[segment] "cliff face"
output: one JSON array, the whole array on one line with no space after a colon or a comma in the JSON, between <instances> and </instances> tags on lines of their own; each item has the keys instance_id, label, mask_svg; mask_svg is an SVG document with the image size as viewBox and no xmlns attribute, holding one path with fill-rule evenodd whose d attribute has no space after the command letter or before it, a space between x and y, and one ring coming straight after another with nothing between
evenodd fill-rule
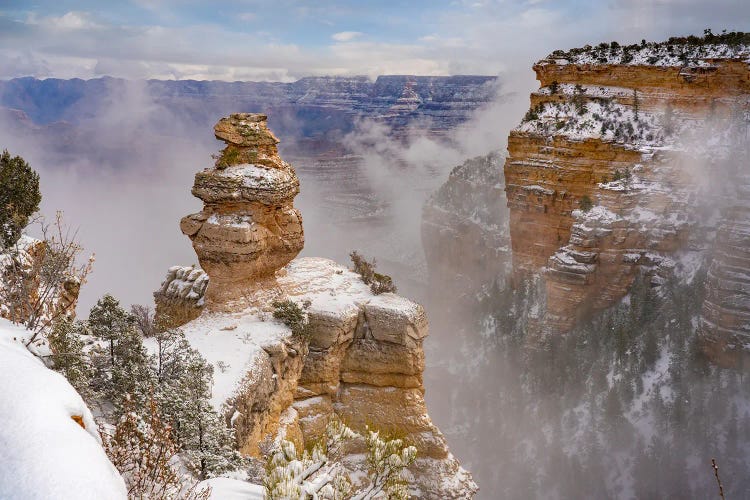
<instances>
[{"instance_id":1,"label":"cliff face","mask_svg":"<svg viewBox=\"0 0 750 500\"><path fill-rule=\"evenodd\" d=\"M447 181L424 204L422 216L422 242L428 267L431 293L454 300L457 296L467 296L503 280L509 269L510 261L510 244L508 230L508 213L499 153L493 153L483 157L474 158L453 169Z\"/></svg>"},{"instance_id":2,"label":"cliff face","mask_svg":"<svg viewBox=\"0 0 750 500\"><path fill-rule=\"evenodd\" d=\"M700 332L702 337L704 349L712 359L726 366L738 365L748 356L750 349L750 177L746 170L736 177L728 205L723 211L722 218L717 230L713 259L709 268L706 286L706 298L703 304Z\"/></svg>"},{"instance_id":3,"label":"cliff face","mask_svg":"<svg viewBox=\"0 0 750 500\"><path fill-rule=\"evenodd\" d=\"M626 294L637 272L645 272L652 276L652 286L657 286L679 266L680 255L693 250L700 219L697 210L713 194L699 191L707 170L717 171L716 160L737 147L737 130L744 126L750 96L750 68L747 59L750 52L745 45L695 45L668 43L624 47L615 44L556 52L533 66L542 87L531 95L531 107L523 122L510 134L504 172L510 219L514 282L519 282L534 273L544 272L547 312L540 325L543 333L565 332L589 312L610 306ZM743 240L732 208L722 228L734 227L731 238L723 228L718 240ZM718 320L715 307L708 305L703 309L715 319L706 322L721 325L743 320L740 313ZM729 258L737 245L731 244L717 258L739 263L743 257ZM715 262L708 289L715 289L721 263ZM709 292L716 299L722 292Z\"/></svg>"},{"instance_id":4,"label":"cliff face","mask_svg":"<svg viewBox=\"0 0 750 500\"><path fill-rule=\"evenodd\" d=\"M203 212L184 218L180 226L192 240L204 271L190 268L171 268L160 290L155 295L158 307L185 321L199 315L182 326L188 340L216 367L213 404L223 408L235 428L240 451L257 457L264 442L281 435L301 446L323 437L328 421L335 415L358 431L368 426L401 436L418 448L418 459L411 468L413 492L421 498L469 498L477 487L449 451L444 437L431 421L425 405L422 378L424 366L423 340L427 335L427 322L422 306L393 294L374 295L359 276L327 259L308 258L292 260L302 245L301 217L290 204L299 187L295 182L276 182L276 169L295 181L294 170L276 155L276 140L266 128L264 115L234 115L217 123L216 135L229 144L217 162L217 167L198 174L193 192L206 202ZM310 322L306 336L294 335L289 328L272 318L274 300L291 300L303 307ZM352 449L345 466L354 472L367 470L362 449ZM253 124L253 133L242 133L247 123ZM233 173L229 182L225 180L227 170ZM256 175L260 167L268 174Z\"/></svg>"}]
</instances>

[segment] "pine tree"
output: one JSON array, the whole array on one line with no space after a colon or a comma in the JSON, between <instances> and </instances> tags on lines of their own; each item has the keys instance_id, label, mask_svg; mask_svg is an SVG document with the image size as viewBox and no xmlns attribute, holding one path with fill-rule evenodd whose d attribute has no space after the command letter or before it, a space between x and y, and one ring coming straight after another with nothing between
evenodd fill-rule
<instances>
[{"instance_id":1,"label":"pine tree","mask_svg":"<svg viewBox=\"0 0 750 500\"><path fill-rule=\"evenodd\" d=\"M223 418L213 407L210 400L211 394L213 367L204 360L197 351L190 349L186 341L178 343L162 375L162 382L159 387L161 408L172 423L174 440L184 452L190 468L201 477L209 477L237 467L243 461L234 448L235 440L233 430L227 426Z\"/></svg>"},{"instance_id":2,"label":"pine tree","mask_svg":"<svg viewBox=\"0 0 750 500\"><path fill-rule=\"evenodd\" d=\"M150 366L151 361L143 345L141 336L135 325L134 318L121 307L115 298L107 294L99 300L91 310L88 321L89 329L94 336L105 341L107 345L106 353L99 350L92 351L92 362L97 372L94 385L114 406L119 415L122 411L126 400L133 400L136 410L145 411L146 403L152 396L154 388L153 370Z\"/></svg>"},{"instance_id":3,"label":"pine tree","mask_svg":"<svg viewBox=\"0 0 750 500\"><path fill-rule=\"evenodd\" d=\"M17 242L23 229L27 226L29 219L38 209L41 199L41 193L39 187L39 176L21 156L12 156L5 149L0 156L0 249L11 247Z\"/></svg>"},{"instance_id":4,"label":"pine tree","mask_svg":"<svg viewBox=\"0 0 750 500\"><path fill-rule=\"evenodd\" d=\"M47 337L52 354L50 358L54 369L64 375L74 388L85 397L89 391L89 382L92 375L87 358L83 350L84 344L80 334L85 331L85 325L81 322L74 322L66 316L57 320Z\"/></svg>"},{"instance_id":5,"label":"pine tree","mask_svg":"<svg viewBox=\"0 0 750 500\"><path fill-rule=\"evenodd\" d=\"M117 343L125 334L128 330L132 329L134 320L120 305L118 300L106 293L102 298L98 300L95 306L91 309L88 321L91 332L94 336L106 341L109 343L110 365L113 369L116 361L115 354L115 347Z\"/></svg>"}]
</instances>

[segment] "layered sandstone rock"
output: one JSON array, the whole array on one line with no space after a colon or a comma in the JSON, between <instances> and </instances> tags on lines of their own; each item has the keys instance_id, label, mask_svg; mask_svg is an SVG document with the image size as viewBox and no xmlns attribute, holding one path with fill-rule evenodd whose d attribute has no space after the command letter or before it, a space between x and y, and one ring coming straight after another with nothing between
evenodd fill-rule
<instances>
[{"instance_id":1,"label":"layered sandstone rock","mask_svg":"<svg viewBox=\"0 0 750 500\"><path fill-rule=\"evenodd\" d=\"M206 293L207 302L218 307L232 299L239 299L265 279L272 279L275 272L294 258L303 247L304 241L301 214L293 206L293 199L299 191L299 182L293 168L278 156L277 139L267 128L265 115L243 113L230 115L217 123L214 130L216 137L227 144L216 161L216 165L196 174L192 194L205 202L202 212L184 217L180 224L182 232L191 238L201 266L212 280Z\"/></svg>"},{"instance_id":2,"label":"layered sandstone rock","mask_svg":"<svg viewBox=\"0 0 750 500\"><path fill-rule=\"evenodd\" d=\"M750 352L750 175L744 173L736 177L732 195L717 231L713 259L708 272L706 287L706 296L702 309L700 334L703 348L710 357L725 366L735 366L747 359Z\"/></svg>"},{"instance_id":3,"label":"layered sandstone rock","mask_svg":"<svg viewBox=\"0 0 750 500\"><path fill-rule=\"evenodd\" d=\"M366 426L403 437L418 449L418 459L410 469L413 493L420 498L470 498L478 488L449 451L444 437L431 420L426 409L422 379L424 364L423 342L428 333L425 312L420 305L391 293L375 295L360 276L329 260L310 258L292 260L303 244L300 214L290 205L299 188L293 169L276 155L276 140L265 126L265 116L242 114L219 121L215 135L228 143L214 168L197 174L193 193L205 202L204 211L182 219L181 228L191 238L203 269L172 267L156 295L157 306L178 319L189 342L215 367L212 403L223 411L235 430L239 449L245 454L258 457L266 444L281 435L302 447L320 441L331 418L336 416L356 430L364 431ZM275 301L290 299L304 309L309 321L306 335L293 334L290 328L273 318ZM367 470L363 449L355 443L344 460L345 467L358 475Z\"/></svg>"},{"instance_id":4,"label":"layered sandstone rock","mask_svg":"<svg viewBox=\"0 0 750 500\"><path fill-rule=\"evenodd\" d=\"M200 268L193 266L172 266L168 271L160 289L154 292L155 310L155 315L163 326L179 326L198 317L205 304L204 296L208 283L208 275Z\"/></svg>"},{"instance_id":5,"label":"layered sandstone rock","mask_svg":"<svg viewBox=\"0 0 750 500\"><path fill-rule=\"evenodd\" d=\"M506 192L509 206L514 278L516 282L542 270L546 283L546 315L540 324L544 333L565 332L589 312L607 307L626 295L637 271L649 272L656 287L676 264L671 257L686 246L695 223L696 195L700 189L696 182L730 144L729 135L740 109L748 109L750 90L750 68L746 60L750 52L746 46L681 46L650 44L625 47L607 44L601 47L559 51L533 66L542 87L531 95L531 107L522 124L510 133L505 170Z\"/></svg>"},{"instance_id":6,"label":"layered sandstone rock","mask_svg":"<svg viewBox=\"0 0 750 500\"><path fill-rule=\"evenodd\" d=\"M510 264L510 244L508 230L508 211L505 197L500 155L493 153L486 156L472 159L453 169L447 181L424 204L422 216L422 241L429 273L430 288L436 297L455 299L462 296L473 297L474 293L504 280Z\"/></svg>"},{"instance_id":7,"label":"layered sandstone rock","mask_svg":"<svg viewBox=\"0 0 750 500\"><path fill-rule=\"evenodd\" d=\"M413 490L422 498L470 498L477 489L471 477L451 454L443 435L430 419L425 403L422 376L424 368L423 342L428 333L425 312L420 305L393 294L374 295L358 275L327 259L304 258L295 260L278 272L275 287L257 289L249 295L249 302L258 305L232 312L205 311L196 319L183 326L187 339L215 366L213 403L222 408L235 427L239 449L250 456L258 456L264 443L280 433L300 446L318 441L322 437L331 418L336 416L355 429L363 431L366 426L404 437L418 448L418 459L411 469ZM309 319L309 339L293 336L287 326L273 320L271 302L281 299L292 300L305 309ZM361 448L353 447L346 465L353 471L366 469ZM165 288L177 288L183 281L176 277Z\"/></svg>"}]
</instances>

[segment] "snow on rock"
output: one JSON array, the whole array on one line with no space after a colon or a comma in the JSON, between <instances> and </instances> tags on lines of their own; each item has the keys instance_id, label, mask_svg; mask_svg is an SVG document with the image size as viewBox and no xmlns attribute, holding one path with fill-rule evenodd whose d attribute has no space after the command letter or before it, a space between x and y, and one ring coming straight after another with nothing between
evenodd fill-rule
<instances>
[{"instance_id":1,"label":"snow on rock","mask_svg":"<svg viewBox=\"0 0 750 500\"><path fill-rule=\"evenodd\" d=\"M276 344L292 334L290 329L281 323L274 320L270 315L256 309L232 313L206 313L182 327L186 337L193 348L197 349L206 360L214 366L214 383L211 402L218 410L235 393L242 381L258 373L259 367L265 355L264 347Z\"/></svg>"},{"instance_id":2,"label":"snow on rock","mask_svg":"<svg viewBox=\"0 0 750 500\"><path fill-rule=\"evenodd\" d=\"M53 499L58 500L113 500L126 498L125 482L105 455L93 416L81 397L63 376L47 368L25 348L24 342L29 332L5 319L0 319L0 423L0 498L7 500Z\"/></svg>"}]
</instances>

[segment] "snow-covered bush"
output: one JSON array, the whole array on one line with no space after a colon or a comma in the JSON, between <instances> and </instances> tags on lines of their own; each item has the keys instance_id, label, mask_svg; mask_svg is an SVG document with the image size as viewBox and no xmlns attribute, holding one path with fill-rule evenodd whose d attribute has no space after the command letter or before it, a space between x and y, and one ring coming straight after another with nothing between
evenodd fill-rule
<instances>
[{"instance_id":1,"label":"snow-covered bush","mask_svg":"<svg viewBox=\"0 0 750 500\"><path fill-rule=\"evenodd\" d=\"M614 102L612 98L598 96L598 90L591 88L577 88L569 84L560 85L560 91L570 95L570 100L565 102L543 102L529 110L517 130L545 135L565 135L574 139L597 138L610 141L658 146L663 144L666 138L676 132L674 121L668 109L660 114L643 112Z\"/></svg>"},{"instance_id":2,"label":"snow-covered bush","mask_svg":"<svg viewBox=\"0 0 750 500\"><path fill-rule=\"evenodd\" d=\"M294 302L290 300L284 300L282 301L274 301L272 304L274 308L273 317L279 320L291 329L293 335L298 337L305 338L308 332L308 318L304 310Z\"/></svg>"},{"instance_id":3,"label":"snow-covered bush","mask_svg":"<svg viewBox=\"0 0 750 500\"><path fill-rule=\"evenodd\" d=\"M200 500L209 498L211 491L203 489L197 493L196 483L181 477L179 466L178 449L171 437L172 428L161 419L156 403L152 400L149 405L150 413L145 419L133 411L126 411L119 420L111 433L103 426L101 430L105 450L111 461L120 472L125 480L128 488L128 497L133 498L153 500ZM194 484L185 486L190 482Z\"/></svg>"},{"instance_id":4,"label":"snow-covered bush","mask_svg":"<svg viewBox=\"0 0 750 500\"><path fill-rule=\"evenodd\" d=\"M331 500L347 498L361 500L384 497L397 500L408 498L408 485L404 473L406 468L413 463L416 457L416 448L405 444L402 439L388 439L381 437L380 433L368 430L365 438L335 418L327 426L326 441L313 447L311 451L306 450L300 454L292 442L281 439L274 447L267 461L267 475L264 482L267 498L280 500L313 498ZM352 439L364 439L367 446L368 481L366 485L357 490L339 458L341 443Z\"/></svg>"}]
</instances>

